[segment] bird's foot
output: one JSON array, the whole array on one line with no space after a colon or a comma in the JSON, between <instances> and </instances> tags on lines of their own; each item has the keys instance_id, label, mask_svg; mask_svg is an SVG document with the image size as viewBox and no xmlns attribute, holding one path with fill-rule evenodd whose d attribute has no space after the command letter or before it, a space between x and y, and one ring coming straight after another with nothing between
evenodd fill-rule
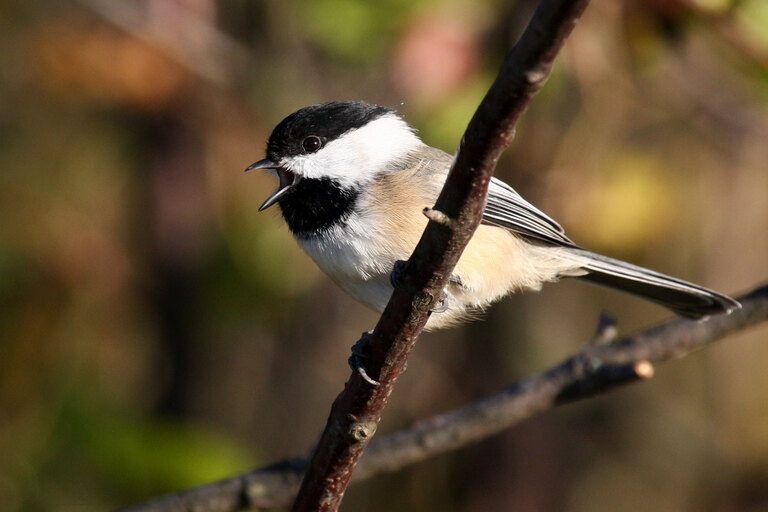
<instances>
[{"instance_id":1,"label":"bird's foot","mask_svg":"<svg viewBox=\"0 0 768 512\"><path fill-rule=\"evenodd\" d=\"M390 282L393 288L398 286L402 281L403 277L408 265L408 261L402 260L397 260L394 265L392 272L390 274ZM432 310L431 313L442 313L448 310L446 303L447 292L444 289L441 296ZM454 284L462 285L461 279L458 276L452 275L449 283Z\"/></svg>"},{"instance_id":2,"label":"bird's foot","mask_svg":"<svg viewBox=\"0 0 768 512\"><path fill-rule=\"evenodd\" d=\"M380 382L371 378L368 374L365 367L364 361L370 358L370 345L369 347L370 336L373 331L367 331L362 333L361 337L351 348L351 354L348 360L348 364L353 371L359 374L361 378L374 387L378 387Z\"/></svg>"},{"instance_id":3,"label":"bird's foot","mask_svg":"<svg viewBox=\"0 0 768 512\"><path fill-rule=\"evenodd\" d=\"M408 261L404 260L397 260L394 265L389 277L390 278L390 282L393 288L398 286L402 281L405 271L408 265Z\"/></svg>"},{"instance_id":4,"label":"bird's foot","mask_svg":"<svg viewBox=\"0 0 768 512\"><path fill-rule=\"evenodd\" d=\"M433 314L437 314L446 312L448 310L448 306L446 304L446 294L443 290L440 297L433 308L429 311Z\"/></svg>"}]
</instances>

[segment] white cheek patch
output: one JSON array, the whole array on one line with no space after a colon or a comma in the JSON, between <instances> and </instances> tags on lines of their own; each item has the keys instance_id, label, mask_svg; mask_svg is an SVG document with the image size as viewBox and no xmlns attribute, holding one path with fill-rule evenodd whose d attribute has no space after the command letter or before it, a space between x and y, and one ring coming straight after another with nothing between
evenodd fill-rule
<instances>
[{"instance_id":1,"label":"white cheek patch","mask_svg":"<svg viewBox=\"0 0 768 512\"><path fill-rule=\"evenodd\" d=\"M359 185L369 181L382 172L406 160L408 154L423 144L407 123L395 114L387 114L360 128L352 130L332 141L315 153L285 159L280 163L293 172L306 178L331 178L346 186Z\"/></svg>"}]
</instances>

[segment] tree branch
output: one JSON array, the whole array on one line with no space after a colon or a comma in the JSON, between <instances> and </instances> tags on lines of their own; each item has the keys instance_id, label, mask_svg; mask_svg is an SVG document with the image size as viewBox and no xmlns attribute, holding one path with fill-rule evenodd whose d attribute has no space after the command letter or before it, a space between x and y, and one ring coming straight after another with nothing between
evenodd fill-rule
<instances>
[{"instance_id":1,"label":"tree branch","mask_svg":"<svg viewBox=\"0 0 768 512\"><path fill-rule=\"evenodd\" d=\"M546 371L513 384L495 393L457 409L420 422L409 428L376 439L371 443L356 472L356 481L382 473L396 471L406 466L467 445L497 433L554 406L590 397L633 381L646 379L652 364L684 356L701 347L736 332L768 320L768 285L763 285L738 298L743 307L730 315L719 315L699 322L678 318L614 342L603 342L605 325L612 329L610 321L601 321L598 336L602 343L588 345L584 350ZM249 508L267 508L287 505L294 496L307 461L293 458L243 475L164 497L127 509L123 512L232 512Z\"/></svg>"},{"instance_id":2,"label":"tree branch","mask_svg":"<svg viewBox=\"0 0 768 512\"><path fill-rule=\"evenodd\" d=\"M553 60L587 4L589 0L542 0L521 38L507 56L500 72L469 124L446 183L432 211L432 217L407 266L401 284L397 286L375 329L366 341L370 356L366 359L367 373L381 384L374 387L355 371L334 402L326 426L311 460L293 507L293 511L337 511L356 464L375 431L395 382L405 365L408 356L437 302L459 257L482 219L488 185L499 157L512 140L517 120L548 77Z\"/></svg>"},{"instance_id":3,"label":"tree branch","mask_svg":"<svg viewBox=\"0 0 768 512\"><path fill-rule=\"evenodd\" d=\"M768 319L768 285L763 285L740 297L743 308L728 315L719 315L698 321L678 318L607 344L593 345L544 372L515 383L496 393L455 410L416 424L409 428L376 440L371 446L358 471L360 477L368 477L379 473L393 471L402 467L474 442L497 433L539 413L558 405L588 398L634 381L647 379L653 376L652 364L682 357L705 345Z\"/></svg>"}]
</instances>

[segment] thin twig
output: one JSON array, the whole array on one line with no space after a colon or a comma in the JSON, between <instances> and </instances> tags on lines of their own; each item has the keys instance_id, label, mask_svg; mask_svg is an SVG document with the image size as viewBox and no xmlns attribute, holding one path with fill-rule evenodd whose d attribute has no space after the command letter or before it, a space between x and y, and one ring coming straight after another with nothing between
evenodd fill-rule
<instances>
[{"instance_id":1,"label":"thin twig","mask_svg":"<svg viewBox=\"0 0 768 512\"><path fill-rule=\"evenodd\" d=\"M498 392L451 411L420 422L409 428L375 439L369 446L356 471L355 481L382 473L398 471L404 467L459 448L490 436L557 405L582 399L614 389L619 385L652 377L653 364L684 356L709 343L768 320L768 285L764 285L738 298L743 307L730 315L712 317L703 321L676 319L608 344L591 346L546 371L511 385ZM306 462L300 458L277 463L230 479L170 495L123 510L126 512L232 512L250 508L269 508L287 505L295 494ZM611 372L597 371L595 361L603 368L617 367L632 369L623 376L631 376L630 380L609 380Z\"/></svg>"},{"instance_id":2,"label":"thin twig","mask_svg":"<svg viewBox=\"0 0 768 512\"><path fill-rule=\"evenodd\" d=\"M406 268L402 282L398 285L369 340L368 376L381 384L374 387L354 371L344 390L334 401L326 426L311 460L293 507L293 511L337 511L357 462L375 430L396 380L404 368L408 356L437 302L459 257L480 222L485 205L488 185L499 157L512 140L515 124L537 91L543 86L555 57L589 0L542 0L523 35L507 56L498 76L470 122L447 180L433 210L440 213L440 222L430 221ZM364 431L367 435L355 435Z\"/></svg>"},{"instance_id":3,"label":"thin twig","mask_svg":"<svg viewBox=\"0 0 768 512\"><path fill-rule=\"evenodd\" d=\"M599 345L611 343L615 340L618 334L617 321L614 316L607 312L603 311L599 317L595 333L593 337L589 342L590 345Z\"/></svg>"}]
</instances>

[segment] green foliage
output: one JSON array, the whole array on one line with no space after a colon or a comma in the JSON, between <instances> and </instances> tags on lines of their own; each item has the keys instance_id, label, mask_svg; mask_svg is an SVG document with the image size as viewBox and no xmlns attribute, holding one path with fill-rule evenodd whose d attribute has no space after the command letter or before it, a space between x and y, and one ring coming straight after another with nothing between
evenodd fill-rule
<instances>
[{"instance_id":1,"label":"green foliage","mask_svg":"<svg viewBox=\"0 0 768 512\"><path fill-rule=\"evenodd\" d=\"M362 64L382 57L390 48L398 30L407 18L409 13L421 3L402 0L385 0L374 2L363 0L301 0L301 12L308 35L333 57L352 63Z\"/></svg>"},{"instance_id":2,"label":"green foliage","mask_svg":"<svg viewBox=\"0 0 768 512\"><path fill-rule=\"evenodd\" d=\"M765 28L768 27L768 3L762 0L741 1L737 13L737 17L744 25L746 29L744 36L750 40L754 40L754 44L759 48L764 48L768 47L768 30Z\"/></svg>"},{"instance_id":3,"label":"green foliage","mask_svg":"<svg viewBox=\"0 0 768 512\"><path fill-rule=\"evenodd\" d=\"M153 419L130 419L118 416L105 417L103 411L92 411L92 413L68 419L77 430L73 436L81 442L89 460L100 477L119 484L127 495L153 495L212 481L241 472L258 465L259 461L247 455L247 450L224 435L217 434L187 420Z\"/></svg>"}]
</instances>

